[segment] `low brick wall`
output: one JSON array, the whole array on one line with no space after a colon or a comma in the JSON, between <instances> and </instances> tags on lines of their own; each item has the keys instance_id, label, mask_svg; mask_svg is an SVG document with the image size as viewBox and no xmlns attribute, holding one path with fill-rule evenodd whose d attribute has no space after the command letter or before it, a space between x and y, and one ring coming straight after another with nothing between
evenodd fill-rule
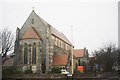
<instances>
[{"instance_id":1,"label":"low brick wall","mask_svg":"<svg viewBox=\"0 0 120 80\"><path fill-rule=\"evenodd\" d=\"M97 77L79 77L81 76L77 77L75 76L71 77L67 77L66 75L55 74L53 75L51 74L47 75L43 74L45 75L35 74L3 74L3 79L1 80L120 80L120 77L112 77L114 78L104 77L99 78Z\"/></svg>"},{"instance_id":2,"label":"low brick wall","mask_svg":"<svg viewBox=\"0 0 120 80\"><path fill-rule=\"evenodd\" d=\"M66 76L65 75L57 74L51 75L53 74L47 75L43 74L45 75L37 74L3 74L3 78L14 78L12 79L21 78L28 78L33 79L31 78L35 79L33 78L39 78L37 79L42 78L65 78Z\"/></svg>"}]
</instances>

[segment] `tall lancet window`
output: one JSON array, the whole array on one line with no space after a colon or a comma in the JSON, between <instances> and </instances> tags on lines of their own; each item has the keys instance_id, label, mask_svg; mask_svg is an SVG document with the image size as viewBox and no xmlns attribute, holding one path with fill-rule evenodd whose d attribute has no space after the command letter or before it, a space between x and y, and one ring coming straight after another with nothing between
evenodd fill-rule
<instances>
[{"instance_id":1,"label":"tall lancet window","mask_svg":"<svg viewBox=\"0 0 120 80\"><path fill-rule=\"evenodd\" d=\"M34 19L32 19L32 24L34 24Z\"/></svg>"},{"instance_id":2,"label":"tall lancet window","mask_svg":"<svg viewBox=\"0 0 120 80\"><path fill-rule=\"evenodd\" d=\"M36 64L36 43L33 44L32 55L32 64Z\"/></svg>"},{"instance_id":3,"label":"tall lancet window","mask_svg":"<svg viewBox=\"0 0 120 80\"><path fill-rule=\"evenodd\" d=\"M31 64L31 44L29 44L29 64Z\"/></svg>"},{"instance_id":4,"label":"tall lancet window","mask_svg":"<svg viewBox=\"0 0 120 80\"><path fill-rule=\"evenodd\" d=\"M27 64L28 60L28 47L26 42L24 45L24 64Z\"/></svg>"}]
</instances>

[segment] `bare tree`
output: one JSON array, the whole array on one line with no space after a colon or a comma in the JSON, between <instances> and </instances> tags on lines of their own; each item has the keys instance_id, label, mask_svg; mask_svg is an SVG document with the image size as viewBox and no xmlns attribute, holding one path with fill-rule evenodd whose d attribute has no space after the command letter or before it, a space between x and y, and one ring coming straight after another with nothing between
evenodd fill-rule
<instances>
[{"instance_id":1,"label":"bare tree","mask_svg":"<svg viewBox=\"0 0 120 80\"><path fill-rule=\"evenodd\" d=\"M1 36L0 35L0 40L2 43L1 44L3 45L0 46L2 50L1 51L2 58L2 62L4 62L6 58L6 55L12 51L13 51L14 43L14 35L12 33L12 31L11 31L6 28L5 29L4 28L0 34Z\"/></svg>"},{"instance_id":2,"label":"bare tree","mask_svg":"<svg viewBox=\"0 0 120 80\"><path fill-rule=\"evenodd\" d=\"M103 48L100 49L93 52L93 56L94 55L96 59L95 63L99 64L100 65L104 65L104 70L107 71L112 71L112 67L117 60L117 56L116 58L117 54L117 49L114 44L111 43L109 44Z\"/></svg>"}]
</instances>

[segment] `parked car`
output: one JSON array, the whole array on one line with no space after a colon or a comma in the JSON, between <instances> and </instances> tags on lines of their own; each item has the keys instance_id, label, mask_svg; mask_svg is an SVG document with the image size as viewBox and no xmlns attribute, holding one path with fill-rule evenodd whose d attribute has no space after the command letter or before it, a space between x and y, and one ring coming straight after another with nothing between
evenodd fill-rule
<instances>
[{"instance_id":1,"label":"parked car","mask_svg":"<svg viewBox=\"0 0 120 80\"><path fill-rule=\"evenodd\" d=\"M120 67L117 65L116 65L112 67L112 69L117 71L120 70Z\"/></svg>"},{"instance_id":2,"label":"parked car","mask_svg":"<svg viewBox=\"0 0 120 80\"><path fill-rule=\"evenodd\" d=\"M61 74L69 74L69 72L64 69L62 69L61 72Z\"/></svg>"}]
</instances>

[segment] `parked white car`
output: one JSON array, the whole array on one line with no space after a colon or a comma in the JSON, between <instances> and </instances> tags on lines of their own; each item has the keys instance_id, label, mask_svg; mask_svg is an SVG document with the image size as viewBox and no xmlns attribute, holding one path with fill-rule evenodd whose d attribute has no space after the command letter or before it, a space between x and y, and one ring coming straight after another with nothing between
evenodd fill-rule
<instances>
[{"instance_id":1,"label":"parked white car","mask_svg":"<svg viewBox=\"0 0 120 80\"><path fill-rule=\"evenodd\" d=\"M120 68L117 64L116 66L113 66L112 69L117 71L120 70Z\"/></svg>"},{"instance_id":2,"label":"parked white car","mask_svg":"<svg viewBox=\"0 0 120 80\"><path fill-rule=\"evenodd\" d=\"M62 69L61 72L61 74L69 74L69 72L64 69Z\"/></svg>"}]
</instances>

